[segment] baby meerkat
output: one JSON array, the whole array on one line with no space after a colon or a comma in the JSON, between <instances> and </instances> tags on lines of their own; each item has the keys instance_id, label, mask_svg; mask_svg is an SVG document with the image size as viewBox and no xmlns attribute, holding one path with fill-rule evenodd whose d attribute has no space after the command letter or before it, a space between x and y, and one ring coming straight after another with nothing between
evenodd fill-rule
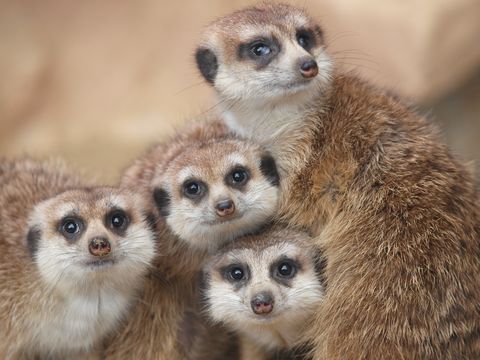
<instances>
[{"instance_id":1,"label":"baby meerkat","mask_svg":"<svg viewBox=\"0 0 480 360\"><path fill-rule=\"evenodd\" d=\"M106 336L114 330L119 321L126 313L154 256L155 251L154 236L145 218L141 199L126 191L108 187L82 187L82 183L61 164L52 162L36 162L32 160L0 162L0 283L0 355L6 359L28 358L57 359L78 358L96 350Z\"/></svg>"},{"instance_id":2,"label":"baby meerkat","mask_svg":"<svg viewBox=\"0 0 480 360\"><path fill-rule=\"evenodd\" d=\"M157 210L160 216L157 226L160 253L164 256L156 264L142 297L123 332L118 335L107 348L107 358L137 358L153 356L171 359L187 357L188 349L181 349L178 330L182 327L185 312L194 307L197 276L209 254L238 236L254 231L274 216L277 207L279 180L274 159L259 146L226 134L225 128L216 122L205 122L200 126L182 130L170 141L154 146L125 172L121 185L142 193L151 208Z\"/></svg>"},{"instance_id":3,"label":"baby meerkat","mask_svg":"<svg viewBox=\"0 0 480 360\"><path fill-rule=\"evenodd\" d=\"M246 359L256 358L252 354L262 352L267 356L271 356L280 350L294 349L300 339L307 321L315 312L323 297L324 285L321 276L323 261L312 245L312 240L306 233L280 227L274 227L266 231L238 239L224 248L208 262L204 269L205 287L204 294L207 312L214 321L219 322L238 332L242 339L241 358Z\"/></svg>"},{"instance_id":4,"label":"baby meerkat","mask_svg":"<svg viewBox=\"0 0 480 360\"><path fill-rule=\"evenodd\" d=\"M279 168L281 187L278 216L282 220L309 230L328 261L325 273L329 288L319 306L307 338L314 344L314 359L480 359L480 245L480 201L475 183L465 166L455 159L439 137L435 127L396 97L378 89L350 74L343 74L335 69L327 53L321 28L305 11L284 4L264 4L236 12L219 19L208 26L196 54L197 64L205 79L214 87L219 98L225 123L231 131L261 142L276 160Z\"/></svg>"}]
</instances>

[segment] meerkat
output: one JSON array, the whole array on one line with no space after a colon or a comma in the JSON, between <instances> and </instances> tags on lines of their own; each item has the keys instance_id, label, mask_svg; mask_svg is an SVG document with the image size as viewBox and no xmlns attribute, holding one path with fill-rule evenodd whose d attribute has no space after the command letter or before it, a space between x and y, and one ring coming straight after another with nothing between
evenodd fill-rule
<instances>
[{"instance_id":1,"label":"meerkat","mask_svg":"<svg viewBox=\"0 0 480 360\"><path fill-rule=\"evenodd\" d=\"M44 359L75 359L89 356L101 346L101 341L114 330L134 299L138 287L155 253L154 234L143 213L142 200L128 191L105 187L85 187L78 178L59 162L23 159L15 161L3 160L0 164L0 281L0 353L2 358L9 359L39 358Z\"/></svg>"},{"instance_id":2,"label":"meerkat","mask_svg":"<svg viewBox=\"0 0 480 360\"><path fill-rule=\"evenodd\" d=\"M262 143L278 162L281 185L278 218L309 230L327 259L325 274L329 286L306 337L314 346L314 359L435 359L480 358L480 220L478 191L471 175L442 142L434 125L390 93L378 89L353 75L337 71L327 52L322 29L305 11L287 5L265 4L239 11L219 19L207 27L195 56L199 70L217 92L225 125L234 132Z\"/></svg>"},{"instance_id":3,"label":"meerkat","mask_svg":"<svg viewBox=\"0 0 480 360\"><path fill-rule=\"evenodd\" d=\"M107 347L106 358L187 358L189 349L183 348L179 340L185 315L194 307L197 276L204 262L211 253L235 237L255 230L273 217L277 207L279 178L273 158L259 146L227 134L224 127L217 121L207 121L199 126L181 131L169 141L154 146L142 157L126 170L122 179L122 187L131 188L142 194L152 209L158 212L157 231L159 235L159 246L162 256L151 273L142 298L123 330ZM168 294L161 298L158 294Z\"/></svg>"},{"instance_id":4,"label":"meerkat","mask_svg":"<svg viewBox=\"0 0 480 360\"><path fill-rule=\"evenodd\" d=\"M322 279L322 271L324 261L314 248L311 239L306 233L292 229L276 226L256 234L243 237L229 244L211 259L204 268L204 295L207 313L216 322L225 324L241 336L241 359L270 358L280 351L293 349L297 345L308 319L314 314L323 297L324 291L324 283Z\"/></svg>"}]
</instances>

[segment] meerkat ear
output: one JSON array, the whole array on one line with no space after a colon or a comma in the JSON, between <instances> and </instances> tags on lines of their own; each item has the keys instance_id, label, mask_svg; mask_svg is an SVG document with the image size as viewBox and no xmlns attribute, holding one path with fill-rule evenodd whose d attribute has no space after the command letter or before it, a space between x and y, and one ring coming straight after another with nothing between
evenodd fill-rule
<instances>
[{"instance_id":1,"label":"meerkat ear","mask_svg":"<svg viewBox=\"0 0 480 360\"><path fill-rule=\"evenodd\" d=\"M171 201L170 196L167 191L161 188L155 188L153 193L153 197L158 210L161 216L166 217L168 217L170 212L170 205Z\"/></svg>"},{"instance_id":2,"label":"meerkat ear","mask_svg":"<svg viewBox=\"0 0 480 360\"><path fill-rule=\"evenodd\" d=\"M195 57L198 69L208 83L213 84L217 73L218 67L218 61L216 56L213 51L207 48L201 47L196 50Z\"/></svg>"},{"instance_id":3,"label":"meerkat ear","mask_svg":"<svg viewBox=\"0 0 480 360\"><path fill-rule=\"evenodd\" d=\"M277 169L275 161L271 155L267 153L261 157L260 169L262 173L268 180L273 186L279 186L280 180Z\"/></svg>"},{"instance_id":4,"label":"meerkat ear","mask_svg":"<svg viewBox=\"0 0 480 360\"><path fill-rule=\"evenodd\" d=\"M32 258L36 255L38 249L38 245L40 241L42 235L41 231L38 227L34 226L29 229L27 236L27 248Z\"/></svg>"},{"instance_id":5,"label":"meerkat ear","mask_svg":"<svg viewBox=\"0 0 480 360\"><path fill-rule=\"evenodd\" d=\"M327 260L325 256L319 251L316 251L316 255L314 258L314 262L316 274L317 274L318 278L322 284L323 288L325 289L327 285L327 281L325 275L325 269L327 265Z\"/></svg>"},{"instance_id":6,"label":"meerkat ear","mask_svg":"<svg viewBox=\"0 0 480 360\"><path fill-rule=\"evenodd\" d=\"M147 212L149 213L144 213L144 217L149 229L153 232L155 232L157 223L157 218L153 212Z\"/></svg>"}]
</instances>

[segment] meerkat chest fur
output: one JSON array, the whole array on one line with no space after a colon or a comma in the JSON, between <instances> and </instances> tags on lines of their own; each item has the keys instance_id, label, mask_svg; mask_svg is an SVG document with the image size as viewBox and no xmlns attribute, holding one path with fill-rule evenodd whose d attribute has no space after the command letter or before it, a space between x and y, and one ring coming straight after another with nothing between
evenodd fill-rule
<instances>
[{"instance_id":1,"label":"meerkat chest fur","mask_svg":"<svg viewBox=\"0 0 480 360\"><path fill-rule=\"evenodd\" d=\"M33 338L38 340L38 344L31 345L44 347L43 352L49 353L49 349L70 349L75 348L79 351L89 350L98 340L98 334L104 334L112 330L120 319L118 314L123 314L128 305L132 294L126 294L107 288L101 289L96 288L81 292L75 292L71 291L53 294L47 301L51 303L46 306L49 310L48 314L36 313L37 318L48 316L48 321L33 321L30 328L33 333Z\"/></svg>"}]
</instances>

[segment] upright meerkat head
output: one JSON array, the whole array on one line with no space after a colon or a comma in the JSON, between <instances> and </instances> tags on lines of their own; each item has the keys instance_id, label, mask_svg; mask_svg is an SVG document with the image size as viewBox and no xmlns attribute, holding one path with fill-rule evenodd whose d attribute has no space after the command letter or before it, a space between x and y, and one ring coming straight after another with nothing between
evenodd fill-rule
<instances>
[{"instance_id":1,"label":"upright meerkat head","mask_svg":"<svg viewBox=\"0 0 480 360\"><path fill-rule=\"evenodd\" d=\"M156 169L152 186L154 199L161 215L166 218L167 223L174 233L194 247L206 250L215 250L223 243L249 232L254 231L272 217L276 210L279 193L279 179L275 163L272 157L259 146L246 141L233 138L206 140L186 147L164 166Z\"/></svg>"},{"instance_id":2,"label":"upright meerkat head","mask_svg":"<svg viewBox=\"0 0 480 360\"><path fill-rule=\"evenodd\" d=\"M321 274L323 263L311 244L312 240L307 234L291 229L274 227L258 234L243 237L228 245L205 266L205 287L204 294L208 312L213 320L224 323L238 331L251 334L256 337L258 332L268 329L284 336L287 342L289 338L293 343L306 319L315 311L323 296L324 288ZM271 342L271 338L264 343Z\"/></svg>"},{"instance_id":3,"label":"upright meerkat head","mask_svg":"<svg viewBox=\"0 0 480 360\"><path fill-rule=\"evenodd\" d=\"M119 284L134 288L138 282L138 278L148 267L155 253L155 242L151 221L143 212L144 207L141 199L133 194L113 188L90 188L67 191L37 204L30 215L27 245L43 279L52 286L61 287L67 291L97 288L99 284L104 287L116 288Z\"/></svg>"},{"instance_id":4,"label":"upright meerkat head","mask_svg":"<svg viewBox=\"0 0 480 360\"><path fill-rule=\"evenodd\" d=\"M313 95L328 85L332 69L331 61L325 51L324 37L321 27L302 10L285 4L263 4L235 12L213 22L206 29L195 55L197 66L206 81L212 84L222 99L237 101L250 101L261 102L284 101L291 98L298 102L297 95L301 95L303 100L308 100L307 92Z\"/></svg>"}]
</instances>

